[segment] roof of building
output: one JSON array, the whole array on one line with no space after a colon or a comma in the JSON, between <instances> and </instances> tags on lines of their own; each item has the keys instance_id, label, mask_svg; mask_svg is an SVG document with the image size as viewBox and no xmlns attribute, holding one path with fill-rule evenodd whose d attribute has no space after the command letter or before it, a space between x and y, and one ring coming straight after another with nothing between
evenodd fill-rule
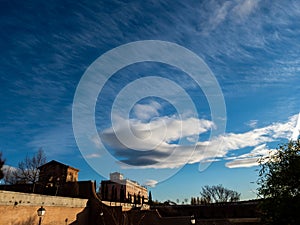
<instances>
[{"instance_id":1,"label":"roof of building","mask_svg":"<svg viewBox=\"0 0 300 225\"><path fill-rule=\"evenodd\" d=\"M52 165L59 165L64 167L73 169L74 170L79 171L79 169L72 167L68 165L62 163L55 160L52 160L48 162L37 168L40 169L44 167L46 167Z\"/></svg>"},{"instance_id":2,"label":"roof of building","mask_svg":"<svg viewBox=\"0 0 300 225\"><path fill-rule=\"evenodd\" d=\"M118 172L113 172L111 173L110 174L110 179L112 175L120 175L121 177L121 179L119 180L102 180L101 183L103 182L104 183L116 183L125 182L129 182L133 184L141 187L146 189L148 188L140 184L136 181L126 178L123 178L123 174Z\"/></svg>"}]
</instances>

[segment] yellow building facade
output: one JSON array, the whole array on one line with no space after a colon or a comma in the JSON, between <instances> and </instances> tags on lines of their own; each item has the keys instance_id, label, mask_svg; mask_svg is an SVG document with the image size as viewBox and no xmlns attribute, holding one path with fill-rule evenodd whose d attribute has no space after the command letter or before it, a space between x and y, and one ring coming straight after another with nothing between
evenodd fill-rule
<instances>
[{"instance_id":1,"label":"yellow building facade","mask_svg":"<svg viewBox=\"0 0 300 225\"><path fill-rule=\"evenodd\" d=\"M125 202L137 204L142 204L148 202L148 193L147 188L140 185L136 182L128 179L124 179L122 174L117 172L115 172L110 174L110 180L106 180L101 182L101 186L100 191L102 200L106 201L121 202Z\"/></svg>"}]
</instances>

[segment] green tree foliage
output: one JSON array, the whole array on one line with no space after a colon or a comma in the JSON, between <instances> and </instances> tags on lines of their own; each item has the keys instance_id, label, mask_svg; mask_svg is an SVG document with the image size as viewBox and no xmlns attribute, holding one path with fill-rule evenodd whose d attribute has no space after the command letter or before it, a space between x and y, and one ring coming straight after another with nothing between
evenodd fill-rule
<instances>
[{"instance_id":1,"label":"green tree foliage","mask_svg":"<svg viewBox=\"0 0 300 225\"><path fill-rule=\"evenodd\" d=\"M300 140L292 141L286 144L281 145L278 149L268 156L261 159L260 162L260 168L258 183L259 186L258 191L259 195L264 199L261 205L262 215L262 219L265 224L290 224L288 225L300 224L300 216L299 212L300 204Z\"/></svg>"},{"instance_id":2,"label":"green tree foliage","mask_svg":"<svg viewBox=\"0 0 300 225\"><path fill-rule=\"evenodd\" d=\"M202 186L202 191L200 192L201 198L201 203L205 204L210 203L229 202L234 202L239 201L240 197L240 193L237 192L226 188L221 185L216 185L211 186L207 185L203 187Z\"/></svg>"},{"instance_id":3,"label":"green tree foliage","mask_svg":"<svg viewBox=\"0 0 300 225\"><path fill-rule=\"evenodd\" d=\"M199 197L195 198L197 197L191 197L191 205L199 205L204 204L204 201L201 201Z\"/></svg>"},{"instance_id":4,"label":"green tree foliage","mask_svg":"<svg viewBox=\"0 0 300 225\"><path fill-rule=\"evenodd\" d=\"M3 179L4 175L3 170L2 171L5 161L2 157L2 152L0 152L0 180Z\"/></svg>"},{"instance_id":5,"label":"green tree foliage","mask_svg":"<svg viewBox=\"0 0 300 225\"><path fill-rule=\"evenodd\" d=\"M151 191L150 190L148 200L148 204L151 205L153 204L152 195Z\"/></svg>"},{"instance_id":6,"label":"green tree foliage","mask_svg":"<svg viewBox=\"0 0 300 225\"><path fill-rule=\"evenodd\" d=\"M191 197L191 201L190 204L192 205L196 205L196 198L195 197Z\"/></svg>"}]
</instances>

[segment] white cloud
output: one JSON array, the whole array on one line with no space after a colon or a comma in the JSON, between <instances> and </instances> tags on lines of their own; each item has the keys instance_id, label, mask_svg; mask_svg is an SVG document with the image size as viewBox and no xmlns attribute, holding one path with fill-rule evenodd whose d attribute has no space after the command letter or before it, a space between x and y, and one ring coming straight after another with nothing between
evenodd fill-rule
<instances>
[{"instance_id":1,"label":"white cloud","mask_svg":"<svg viewBox=\"0 0 300 225\"><path fill-rule=\"evenodd\" d=\"M266 144L263 144L256 147L249 153L243 154L239 156L235 157L228 157L227 159L232 161L227 162L225 165L225 166L229 168L233 168L250 167L259 165L259 161L261 158L262 157L270 155L275 153L276 150L267 148Z\"/></svg>"},{"instance_id":2,"label":"white cloud","mask_svg":"<svg viewBox=\"0 0 300 225\"><path fill-rule=\"evenodd\" d=\"M283 138L290 139L293 130L297 119L297 115L293 115L286 123L274 123L268 126L254 129L244 133L228 133L224 135L213 138L211 140L194 143L182 142L175 144L172 142L181 138L202 134L213 128L214 124L210 121L193 118L187 118L180 121L177 117L163 117L151 122L154 124L143 123L137 120L129 121L134 124L132 125L133 132L141 139L133 138L129 135L126 136L129 146L118 140L117 136L126 133L126 129L124 129L120 125L114 134L110 128L101 134L102 141L114 149L115 155L122 158L123 168L135 166L140 169L145 168L177 168L187 164L210 162L221 159L232 160L225 165L230 168L255 166L259 157L270 153L273 149L267 149L266 144L276 141ZM249 153L234 157L227 157L227 154L232 151L238 152L239 149L248 148L255 148Z\"/></svg>"},{"instance_id":3,"label":"white cloud","mask_svg":"<svg viewBox=\"0 0 300 225\"><path fill-rule=\"evenodd\" d=\"M102 144L98 137L97 133L96 135L92 136L90 139L95 146L96 147L100 149L102 146ZM90 153L93 154L95 153Z\"/></svg>"},{"instance_id":4,"label":"white cloud","mask_svg":"<svg viewBox=\"0 0 300 225\"><path fill-rule=\"evenodd\" d=\"M99 154L93 153L95 154L89 154L85 156L85 157L89 159L94 158L98 158L102 156Z\"/></svg>"},{"instance_id":5,"label":"white cloud","mask_svg":"<svg viewBox=\"0 0 300 225\"><path fill-rule=\"evenodd\" d=\"M230 2L226 1L221 6L217 5L209 6L211 7L215 10L213 12L208 19L205 24L205 27L203 28L204 34L207 34L217 28L226 18L230 8L231 4Z\"/></svg>"},{"instance_id":6,"label":"white cloud","mask_svg":"<svg viewBox=\"0 0 300 225\"><path fill-rule=\"evenodd\" d=\"M232 10L233 13L237 15L242 19L243 19L250 15L257 7L259 3L259 0L241 0L243 1L238 1L238 3Z\"/></svg>"},{"instance_id":7,"label":"white cloud","mask_svg":"<svg viewBox=\"0 0 300 225\"><path fill-rule=\"evenodd\" d=\"M214 28L216 27L225 20L228 13L228 11L230 4L229 2L224 2L222 6L216 9L215 14L211 18L209 22L213 27Z\"/></svg>"},{"instance_id":8,"label":"white cloud","mask_svg":"<svg viewBox=\"0 0 300 225\"><path fill-rule=\"evenodd\" d=\"M153 180L147 180L144 184L145 186L154 187L155 187L158 182L159 181Z\"/></svg>"},{"instance_id":9,"label":"white cloud","mask_svg":"<svg viewBox=\"0 0 300 225\"><path fill-rule=\"evenodd\" d=\"M157 102L153 101L149 104L136 104L133 109L134 113L138 119L143 120L147 120L154 117L155 116L159 116L159 112L158 111L161 107L161 105Z\"/></svg>"},{"instance_id":10,"label":"white cloud","mask_svg":"<svg viewBox=\"0 0 300 225\"><path fill-rule=\"evenodd\" d=\"M268 149L266 145L266 144L256 146L250 153L243 154L239 156L235 157L229 157L225 159L232 160L232 161L225 163L226 167L231 168L250 167L259 165L259 164L258 160L262 157L270 155L275 153L277 151L274 149ZM261 135L269 135L273 138L271 139L281 138L290 139L290 135L292 134L292 141L294 136L295 130L293 133L293 127L296 121L297 117L297 115L293 115L288 122L284 123L276 123L264 128L258 130L262 131Z\"/></svg>"},{"instance_id":11,"label":"white cloud","mask_svg":"<svg viewBox=\"0 0 300 225\"><path fill-rule=\"evenodd\" d=\"M258 166L259 164L258 162L259 158L257 157L250 157L252 158L248 158L236 159L232 161L226 163L225 166L229 168L239 168Z\"/></svg>"},{"instance_id":12,"label":"white cloud","mask_svg":"<svg viewBox=\"0 0 300 225\"><path fill-rule=\"evenodd\" d=\"M100 134L104 142L111 146L115 148L122 149L126 148L133 149L141 151L146 150L157 149L168 147L174 148L174 145L170 144L171 142L180 140L181 139L185 139L191 141L195 135L199 135L208 131L214 127L214 124L210 121L202 119L193 118L193 117L182 119L174 117L158 117L148 123L141 122L140 120L133 119L127 120L120 117L116 120L116 126L105 130Z\"/></svg>"},{"instance_id":13,"label":"white cloud","mask_svg":"<svg viewBox=\"0 0 300 225\"><path fill-rule=\"evenodd\" d=\"M300 132L300 114L299 112L297 123L295 127L292 135L291 140L295 140L294 141L298 139Z\"/></svg>"},{"instance_id":14,"label":"white cloud","mask_svg":"<svg viewBox=\"0 0 300 225\"><path fill-rule=\"evenodd\" d=\"M219 4L212 1L207 7L212 11L209 15L208 19L205 23L205 27L203 28L204 34L206 34L216 29L217 28L225 21L229 18L232 19L235 23L239 23L249 17L252 12L257 8L260 1L261 0L239 0L235 2L225 1L220 5Z\"/></svg>"},{"instance_id":15,"label":"white cloud","mask_svg":"<svg viewBox=\"0 0 300 225\"><path fill-rule=\"evenodd\" d=\"M7 165L3 165L2 170L4 175L9 175L8 176L9 179L7 180L6 179L6 183L8 181L8 183L12 180L9 178L13 178L10 176L9 177L10 174L18 171L18 168L11 166ZM4 177L3 179L0 179L0 184L3 184L1 183L5 184L5 176Z\"/></svg>"},{"instance_id":16,"label":"white cloud","mask_svg":"<svg viewBox=\"0 0 300 225\"><path fill-rule=\"evenodd\" d=\"M252 128L256 128L258 121L259 120L251 120L247 123L245 124Z\"/></svg>"},{"instance_id":17,"label":"white cloud","mask_svg":"<svg viewBox=\"0 0 300 225\"><path fill-rule=\"evenodd\" d=\"M3 165L2 169L4 173L9 170L12 171L17 171L18 169L18 168L11 166L7 165Z\"/></svg>"}]
</instances>

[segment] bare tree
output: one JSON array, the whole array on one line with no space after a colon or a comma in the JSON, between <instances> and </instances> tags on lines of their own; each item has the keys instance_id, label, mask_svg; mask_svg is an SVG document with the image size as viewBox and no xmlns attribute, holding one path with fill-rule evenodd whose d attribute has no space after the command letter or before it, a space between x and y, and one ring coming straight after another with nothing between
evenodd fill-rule
<instances>
[{"instance_id":1,"label":"bare tree","mask_svg":"<svg viewBox=\"0 0 300 225\"><path fill-rule=\"evenodd\" d=\"M209 203L228 202L234 202L239 201L240 197L240 193L237 192L229 189L225 188L221 185L214 186L210 186L206 185L207 186L202 187L202 191L200 193L201 197L201 201L205 203Z\"/></svg>"},{"instance_id":2,"label":"bare tree","mask_svg":"<svg viewBox=\"0 0 300 225\"><path fill-rule=\"evenodd\" d=\"M38 180L39 172L38 168L42 165L46 163L46 157L44 151L41 149L39 149L36 154L31 157L27 156L26 156L24 160L20 162L19 163L17 168L9 167L5 170L4 176L4 180L6 184L15 184L19 183L26 184L35 184Z\"/></svg>"},{"instance_id":3,"label":"bare tree","mask_svg":"<svg viewBox=\"0 0 300 225\"><path fill-rule=\"evenodd\" d=\"M22 183L36 183L38 179L39 172L38 167L46 163L46 157L44 151L41 149L39 149L37 153L31 158L27 156L26 157L25 159L18 164L19 174L19 181Z\"/></svg>"},{"instance_id":4,"label":"bare tree","mask_svg":"<svg viewBox=\"0 0 300 225\"><path fill-rule=\"evenodd\" d=\"M0 152L0 180L4 177L3 168L5 161L2 157L2 152Z\"/></svg>"}]
</instances>

